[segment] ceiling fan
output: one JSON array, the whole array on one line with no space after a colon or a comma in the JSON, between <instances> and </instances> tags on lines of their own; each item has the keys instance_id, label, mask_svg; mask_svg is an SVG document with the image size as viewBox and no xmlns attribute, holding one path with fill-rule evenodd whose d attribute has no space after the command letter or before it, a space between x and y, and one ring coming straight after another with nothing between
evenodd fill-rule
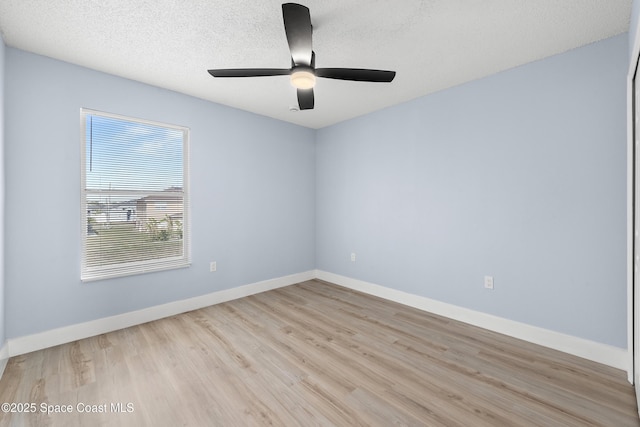
<instances>
[{"instance_id":1,"label":"ceiling fan","mask_svg":"<svg viewBox=\"0 0 640 427\"><path fill-rule=\"evenodd\" d=\"M375 82L391 82L395 76L395 71L345 68L315 68L315 54L312 49L312 28L309 9L303 5L292 3L284 3L282 8L285 31L292 59L292 65L290 69L259 68L255 69L213 69L207 71L214 77L256 77L290 75L291 84L297 89L298 102L300 110L314 109L314 95L313 88L317 77L354 81Z\"/></svg>"}]
</instances>

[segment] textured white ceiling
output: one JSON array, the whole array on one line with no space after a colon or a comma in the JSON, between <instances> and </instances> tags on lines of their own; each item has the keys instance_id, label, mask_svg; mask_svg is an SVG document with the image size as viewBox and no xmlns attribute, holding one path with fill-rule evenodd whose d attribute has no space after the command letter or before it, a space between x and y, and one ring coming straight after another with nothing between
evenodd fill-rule
<instances>
[{"instance_id":1,"label":"textured white ceiling","mask_svg":"<svg viewBox=\"0 0 640 427\"><path fill-rule=\"evenodd\" d=\"M233 79L213 79L206 71L212 68L289 68L290 58L282 20L281 1L261 0L0 0L0 30L7 45L282 120L313 128L322 127L609 37L628 30L632 0L299 0L310 9L317 66L385 69L398 71L395 80L389 84L353 82L319 79L315 89L315 110L289 112L297 103L295 90L289 85L288 76Z\"/></svg>"}]
</instances>

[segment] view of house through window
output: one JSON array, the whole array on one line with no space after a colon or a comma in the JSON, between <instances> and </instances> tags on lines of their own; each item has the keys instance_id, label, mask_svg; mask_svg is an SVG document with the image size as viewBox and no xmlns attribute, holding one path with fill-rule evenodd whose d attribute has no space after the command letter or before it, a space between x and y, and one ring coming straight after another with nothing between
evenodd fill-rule
<instances>
[{"instance_id":1,"label":"view of house through window","mask_svg":"<svg viewBox=\"0 0 640 427\"><path fill-rule=\"evenodd\" d=\"M82 280L90 280L189 266L188 223L188 129L183 127L139 120L83 109L81 113L82 141L82 249Z\"/></svg>"}]
</instances>

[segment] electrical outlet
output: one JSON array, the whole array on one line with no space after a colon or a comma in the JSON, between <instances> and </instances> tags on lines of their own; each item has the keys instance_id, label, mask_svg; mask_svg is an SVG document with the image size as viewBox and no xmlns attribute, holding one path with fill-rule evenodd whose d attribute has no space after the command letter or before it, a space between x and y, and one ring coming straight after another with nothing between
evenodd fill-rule
<instances>
[{"instance_id":1,"label":"electrical outlet","mask_svg":"<svg viewBox=\"0 0 640 427\"><path fill-rule=\"evenodd\" d=\"M356 255L355 253L351 253L351 261L354 262L356 261Z\"/></svg>"},{"instance_id":2,"label":"electrical outlet","mask_svg":"<svg viewBox=\"0 0 640 427\"><path fill-rule=\"evenodd\" d=\"M210 272L214 272L217 271L217 263L215 261L211 261L213 262L210 262Z\"/></svg>"},{"instance_id":3,"label":"electrical outlet","mask_svg":"<svg viewBox=\"0 0 640 427\"><path fill-rule=\"evenodd\" d=\"M494 280L493 276L485 276L484 279L484 287L487 289L489 289L493 290L494 288Z\"/></svg>"}]
</instances>

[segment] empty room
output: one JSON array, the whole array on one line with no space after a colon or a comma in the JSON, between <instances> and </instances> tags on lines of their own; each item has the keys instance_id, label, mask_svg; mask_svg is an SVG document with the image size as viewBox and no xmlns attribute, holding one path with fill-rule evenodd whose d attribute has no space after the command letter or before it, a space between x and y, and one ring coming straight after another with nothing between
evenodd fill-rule
<instances>
[{"instance_id":1,"label":"empty room","mask_svg":"<svg viewBox=\"0 0 640 427\"><path fill-rule=\"evenodd\" d=\"M159 1L0 0L0 426L365 426L640 426L636 390L640 381L640 291L636 292L640 244L640 167L636 140L640 140L640 85L636 84L640 45L640 0L528 1L485 0L303 1L297 3L214 0Z\"/></svg>"}]
</instances>

